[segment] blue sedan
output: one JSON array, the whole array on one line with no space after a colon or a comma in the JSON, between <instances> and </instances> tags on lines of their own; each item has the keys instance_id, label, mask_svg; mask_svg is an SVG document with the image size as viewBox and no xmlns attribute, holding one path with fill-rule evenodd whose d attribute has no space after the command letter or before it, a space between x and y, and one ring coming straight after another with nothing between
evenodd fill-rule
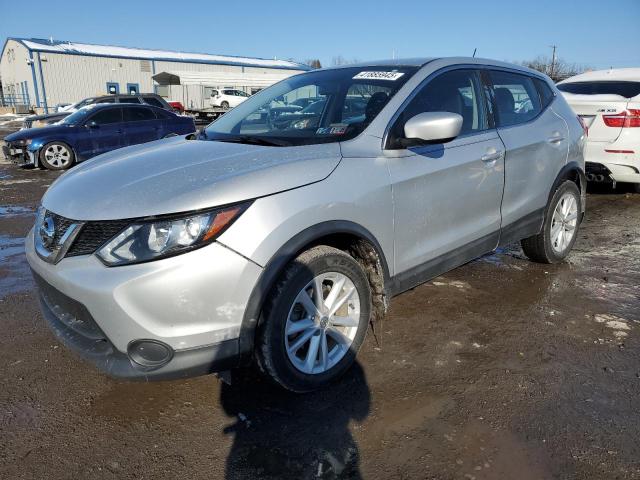
<instances>
[{"instance_id":1,"label":"blue sedan","mask_svg":"<svg viewBox=\"0 0 640 480\"><path fill-rule=\"evenodd\" d=\"M83 108L70 115L57 124L40 128L25 129L5 137L5 144L3 150L5 157L19 164L41 166L54 170L68 169L76 163L119 148L143 143L177 135L184 135L195 132L196 128L192 118L178 115L163 109L147 105L95 104Z\"/></svg>"}]
</instances>

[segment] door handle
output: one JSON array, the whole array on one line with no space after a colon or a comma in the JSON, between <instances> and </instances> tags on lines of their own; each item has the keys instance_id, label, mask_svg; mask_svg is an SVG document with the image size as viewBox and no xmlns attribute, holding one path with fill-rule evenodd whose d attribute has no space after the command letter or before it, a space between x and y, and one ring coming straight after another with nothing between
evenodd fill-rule
<instances>
[{"instance_id":1,"label":"door handle","mask_svg":"<svg viewBox=\"0 0 640 480\"><path fill-rule=\"evenodd\" d=\"M496 149L492 148L488 150L486 154L481 157L481 160L486 163L493 163L501 158L502 158L503 152L501 151L497 151Z\"/></svg>"},{"instance_id":2,"label":"door handle","mask_svg":"<svg viewBox=\"0 0 640 480\"><path fill-rule=\"evenodd\" d=\"M565 138L561 135L558 133L556 134L552 135L554 136L548 138L548 143L554 144L562 142Z\"/></svg>"}]
</instances>

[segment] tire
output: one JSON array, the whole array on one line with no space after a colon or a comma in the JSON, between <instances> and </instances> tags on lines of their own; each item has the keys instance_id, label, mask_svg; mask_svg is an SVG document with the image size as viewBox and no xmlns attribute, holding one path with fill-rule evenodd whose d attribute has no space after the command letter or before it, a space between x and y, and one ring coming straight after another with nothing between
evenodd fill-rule
<instances>
[{"instance_id":1,"label":"tire","mask_svg":"<svg viewBox=\"0 0 640 480\"><path fill-rule=\"evenodd\" d=\"M228 102L227 101L223 101L222 103L221 101L221 108L225 109L225 110L229 109L229 105L230 106Z\"/></svg>"},{"instance_id":2,"label":"tire","mask_svg":"<svg viewBox=\"0 0 640 480\"><path fill-rule=\"evenodd\" d=\"M268 377L286 389L298 393L309 392L321 388L342 376L353 363L366 335L371 313L371 291L364 269L354 258L342 251L329 246L317 246L303 253L288 265L270 295L263 310L256 346L256 357L261 370ZM347 297L334 316L325 307L332 299L343 300ZM311 310L321 303L322 314L312 317ZM314 294L321 289L323 298L320 302ZM332 298L331 291L335 289L336 294Z\"/></svg>"},{"instance_id":3,"label":"tire","mask_svg":"<svg viewBox=\"0 0 640 480\"><path fill-rule=\"evenodd\" d=\"M69 168L75 164L75 155L72 148L67 143L55 141L47 144L40 150L39 159L41 165L50 170L64 170Z\"/></svg>"},{"instance_id":4,"label":"tire","mask_svg":"<svg viewBox=\"0 0 640 480\"><path fill-rule=\"evenodd\" d=\"M577 238L577 233L580 225L582 208L580 191L575 183L567 180L559 186L548 205L545 214L545 218L542 230L539 234L522 240L521 245L526 256L534 262L551 264L561 262L568 256ZM566 215L562 212L567 211Z\"/></svg>"}]
</instances>

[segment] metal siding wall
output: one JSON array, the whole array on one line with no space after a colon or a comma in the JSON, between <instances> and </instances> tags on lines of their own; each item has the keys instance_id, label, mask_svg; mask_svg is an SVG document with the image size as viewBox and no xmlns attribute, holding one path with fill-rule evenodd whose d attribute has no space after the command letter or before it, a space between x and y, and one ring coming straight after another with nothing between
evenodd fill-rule
<instances>
[{"instance_id":1,"label":"metal siding wall","mask_svg":"<svg viewBox=\"0 0 640 480\"><path fill-rule=\"evenodd\" d=\"M33 83L33 77L31 67L28 62L29 58L28 49L18 42L9 40L4 51L4 54L0 60L0 78L4 86L15 85L21 85L25 81L28 88L27 94L32 104L35 104L35 89ZM14 88L14 94L22 94L22 90ZM11 60L8 54L11 50L13 53Z\"/></svg>"},{"instance_id":2,"label":"metal siding wall","mask_svg":"<svg viewBox=\"0 0 640 480\"><path fill-rule=\"evenodd\" d=\"M50 106L63 102L74 102L90 96L102 95L107 93L106 86L107 82L116 82L120 84L120 93L126 92L126 83L139 83L141 93L153 92L152 72L142 72L140 60L45 53L41 53L42 65L47 93L47 101Z\"/></svg>"},{"instance_id":3,"label":"metal siding wall","mask_svg":"<svg viewBox=\"0 0 640 480\"><path fill-rule=\"evenodd\" d=\"M155 83L152 79L153 71L142 72L140 60L85 56L41 52L42 76L46 87L47 103L50 108L58 103L75 102L87 97L106 94L106 82L116 82L120 84L120 92L125 93L127 83L139 83L141 93L153 92ZM16 60L9 62L5 54L0 61L0 75L5 85L14 85L26 81L29 89L29 97L34 104L36 96L31 68L28 63L29 57L28 50L20 43L10 40L5 50L14 49ZM219 72L236 72L259 73L285 72L298 73L300 71L264 68L163 61L155 61L155 72L170 71ZM203 98L203 86L170 86L170 99L180 101L186 106L196 108L209 107L207 99ZM38 54L34 52L35 70L40 100L44 104L40 72L37 59ZM221 88L227 85L210 85Z\"/></svg>"}]
</instances>

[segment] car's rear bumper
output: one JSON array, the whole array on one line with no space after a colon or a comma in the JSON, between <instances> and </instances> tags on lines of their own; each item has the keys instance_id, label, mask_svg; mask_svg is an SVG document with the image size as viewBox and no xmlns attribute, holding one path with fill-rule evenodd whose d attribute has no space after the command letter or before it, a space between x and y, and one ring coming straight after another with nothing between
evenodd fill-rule
<instances>
[{"instance_id":1,"label":"car's rear bumper","mask_svg":"<svg viewBox=\"0 0 640 480\"><path fill-rule=\"evenodd\" d=\"M587 142L584 155L587 163L598 164L604 166L609 172L609 177L611 181L619 182L640 183L640 145L634 146L623 145L619 142L610 143L608 142Z\"/></svg>"}]
</instances>

